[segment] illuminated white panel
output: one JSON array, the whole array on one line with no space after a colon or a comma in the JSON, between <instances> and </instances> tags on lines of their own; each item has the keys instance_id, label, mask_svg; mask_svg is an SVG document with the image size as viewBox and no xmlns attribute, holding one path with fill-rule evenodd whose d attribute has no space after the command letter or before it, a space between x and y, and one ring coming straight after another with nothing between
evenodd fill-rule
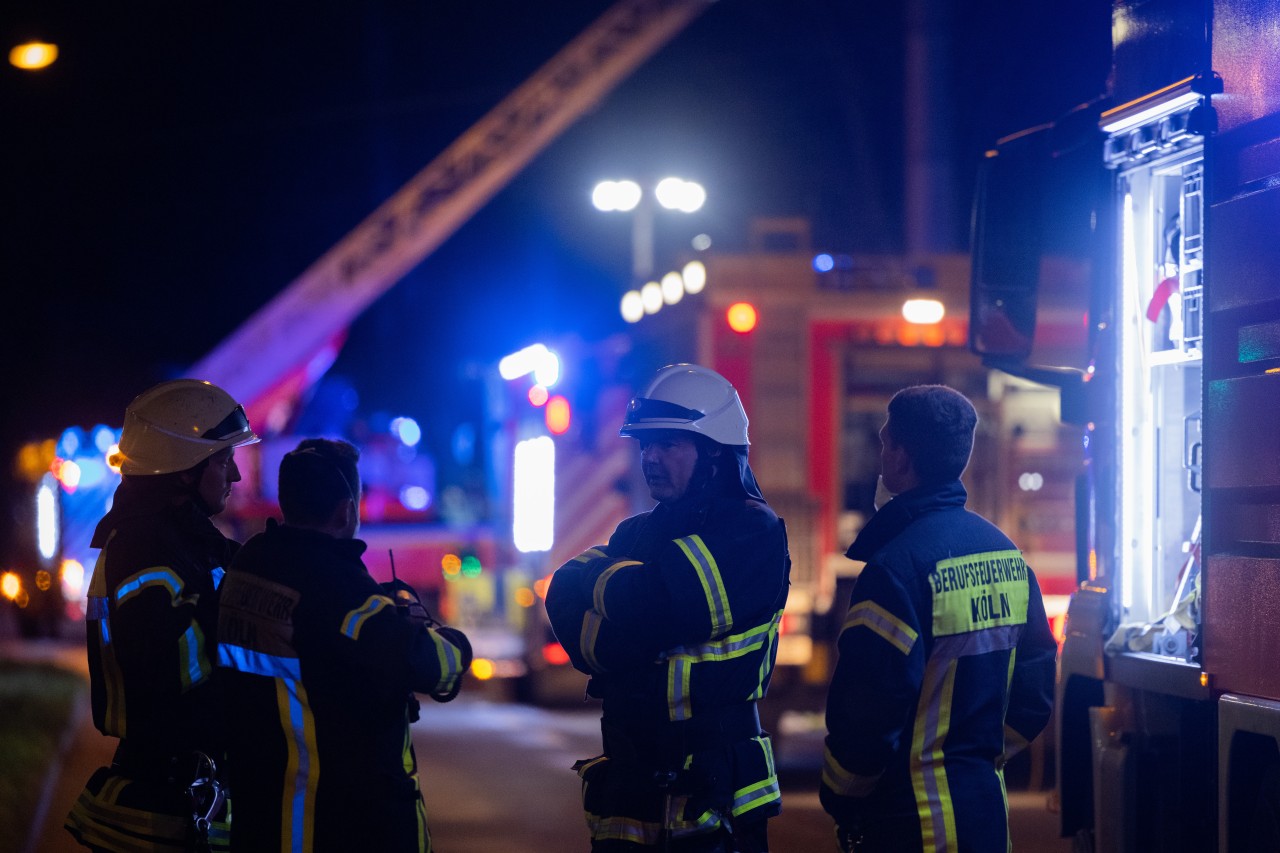
<instances>
[{"instance_id":1,"label":"illuminated white panel","mask_svg":"<svg viewBox=\"0 0 1280 853\"><path fill-rule=\"evenodd\" d=\"M902 305L902 316L908 323L925 325L937 323L942 320L945 314L945 308L939 300L924 298L907 299Z\"/></svg>"},{"instance_id":2,"label":"illuminated white panel","mask_svg":"<svg viewBox=\"0 0 1280 853\"><path fill-rule=\"evenodd\" d=\"M1152 614L1151 571L1152 502L1154 497L1152 424L1147 412L1151 404L1148 388L1146 349L1143 340L1144 303L1140 292L1142 261L1140 256L1145 219L1138 209L1132 192L1125 195L1122 217L1122 278L1120 316L1121 363L1119 397L1119 492L1120 522L1118 537L1120 545L1119 566L1122 605L1142 619Z\"/></svg>"},{"instance_id":3,"label":"illuminated white panel","mask_svg":"<svg viewBox=\"0 0 1280 853\"><path fill-rule=\"evenodd\" d=\"M547 551L552 547L554 540L555 486L555 448L553 440L546 436L521 441L515 446L513 470L513 540L516 548L523 553Z\"/></svg>"},{"instance_id":4,"label":"illuminated white panel","mask_svg":"<svg viewBox=\"0 0 1280 853\"><path fill-rule=\"evenodd\" d=\"M58 480L51 474L44 474L36 491L36 536L39 553L44 560L51 560L57 552L59 541L59 524L57 498Z\"/></svg>"}]
</instances>

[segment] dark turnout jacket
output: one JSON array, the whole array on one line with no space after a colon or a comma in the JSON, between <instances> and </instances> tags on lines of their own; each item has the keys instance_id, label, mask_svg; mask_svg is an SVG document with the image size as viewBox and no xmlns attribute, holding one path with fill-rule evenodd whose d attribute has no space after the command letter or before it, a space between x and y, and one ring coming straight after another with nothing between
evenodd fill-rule
<instances>
[{"instance_id":1,"label":"dark turnout jacket","mask_svg":"<svg viewBox=\"0 0 1280 853\"><path fill-rule=\"evenodd\" d=\"M588 551L556 570L545 601L552 626L575 667L591 676L588 693L603 700L604 755L579 768L586 782L585 806L593 839L656 844L661 834L661 798L649 783L655 771L688 771L676 785L675 818L668 828L675 838L713 831L730 820L765 817L777 813L780 799L769 740L759 729L754 704L767 690L776 653L778 629L788 590L789 561L784 525L760 495L742 454L737 468L696 494L627 519L619 525L607 544Z\"/></svg>"},{"instance_id":2,"label":"dark turnout jacket","mask_svg":"<svg viewBox=\"0 0 1280 853\"><path fill-rule=\"evenodd\" d=\"M431 849L409 728L411 692L433 693L448 689L462 674L462 651L435 631L405 619L362 563L363 542L272 523L243 547L224 581L220 622L219 674L226 702L233 801L232 848L249 850L418 851Z\"/></svg>"},{"instance_id":3,"label":"dark turnout jacket","mask_svg":"<svg viewBox=\"0 0 1280 853\"><path fill-rule=\"evenodd\" d=\"M820 795L825 808L843 828L858 827L882 849L901 851L1007 851L1009 843L1002 767L1006 758L1036 736L1047 723L1052 705L1056 650L1035 576L1011 541L994 525L965 509L966 493L959 480L936 486L924 486L896 497L873 517L849 549L849 557L867 562L855 586L839 645L839 661L828 693L826 753Z\"/></svg>"},{"instance_id":4,"label":"dark turnout jacket","mask_svg":"<svg viewBox=\"0 0 1280 853\"><path fill-rule=\"evenodd\" d=\"M238 545L224 536L190 500L175 504L173 494L128 479L116 491L112 507L96 527L91 545L100 550L90 583L86 619L92 707L95 725L103 734L127 740L135 753L166 764L169 757L197 748L216 758L220 754L219 709L212 677L215 657L218 585Z\"/></svg>"},{"instance_id":5,"label":"dark turnout jacket","mask_svg":"<svg viewBox=\"0 0 1280 853\"><path fill-rule=\"evenodd\" d=\"M197 776L197 752L221 764L224 746L215 676L218 585L238 544L226 538L194 503L176 493L170 481L155 478L125 479L115 493L112 508L96 527L91 545L100 550L91 579L86 606L87 643L93 722L103 734L121 739L111 766L95 770L67 817L66 828L82 843L102 850L179 849L192 843L192 804L184 789ZM213 850L225 849L228 834L223 810L215 809L206 839Z\"/></svg>"}]
</instances>

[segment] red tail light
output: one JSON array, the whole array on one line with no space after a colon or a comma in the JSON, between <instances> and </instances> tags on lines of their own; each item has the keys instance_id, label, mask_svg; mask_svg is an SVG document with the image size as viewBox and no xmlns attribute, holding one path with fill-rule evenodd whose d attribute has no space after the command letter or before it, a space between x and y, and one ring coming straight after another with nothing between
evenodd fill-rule
<instances>
[{"instance_id":1,"label":"red tail light","mask_svg":"<svg viewBox=\"0 0 1280 853\"><path fill-rule=\"evenodd\" d=\"M568 664L570 660L568 654L559 643L552 642L543 646L542 651L542 655L547 662L553 665L563 665Z\"/></svg>"}]
</instances>

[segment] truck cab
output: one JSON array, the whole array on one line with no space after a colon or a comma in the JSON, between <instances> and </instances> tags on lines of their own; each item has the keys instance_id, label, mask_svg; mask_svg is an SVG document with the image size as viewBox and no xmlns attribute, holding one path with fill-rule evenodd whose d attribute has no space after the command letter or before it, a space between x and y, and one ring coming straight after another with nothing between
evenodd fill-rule
<instances>
[{"instance_id":1,"label":"truck cab","mask_svg":"<svg viewBox=\"0 0 1280 853\"><path fill-rule=\"evenodd\" d=\"M1275 5L1257 2L1116 3L1113 8L1113 65L1106 94L1070 114L1001 139L987 155L975 204L970 345L989 365L1061 388L1064 417L1082 425L1086 464L1076 492L1077 587L1070 602L1056 694L1057 786L1064 835L1078 837L1080 850L1280 850L1280 748L1280 643L1272 629L1280 591L1280 448L1272 435L1280 402L1280 290L1274 283L1280 167L1280 72L1260 57L1275 54L1265 35L1277 23ZM1077 333L1064 340L1047 334L1048 320L1064 310L1078 317Z\"/></svg>"}]
</instances>

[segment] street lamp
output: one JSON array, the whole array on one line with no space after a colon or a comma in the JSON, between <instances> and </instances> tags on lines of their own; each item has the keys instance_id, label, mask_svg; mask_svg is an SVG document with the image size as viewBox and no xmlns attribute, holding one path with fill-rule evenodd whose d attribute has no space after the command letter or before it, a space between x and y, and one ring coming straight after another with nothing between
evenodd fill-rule
<instances>
[{"instance_id":1,"label":"street lamp","mask_svg":"<svg viewBox=\"0 0 1280 853\"><path fill-rule=\"evenodd\" d=\"M657 183L652 193L645 193L638 183L630 180L604 181L597 184L592 193L593 206L602 211L633 212L632 225L632 283L637 286L649 278L654 269L654 201L666 209L689 213L699 210L706 201L706 190L698 183L668 176Z\"/></svg>"}]
</instances>

